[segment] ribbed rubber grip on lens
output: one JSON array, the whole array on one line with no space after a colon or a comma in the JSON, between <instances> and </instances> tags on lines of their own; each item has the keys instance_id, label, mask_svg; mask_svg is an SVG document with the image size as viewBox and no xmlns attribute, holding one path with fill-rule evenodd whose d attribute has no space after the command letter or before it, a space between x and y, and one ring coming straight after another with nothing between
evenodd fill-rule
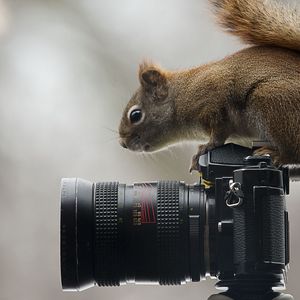
<instances>
[{"instance_id":1,"label":"ribbed rubber grip on lens","mask_svg":"<svg viewBox=\"0 0 300 300\"><path fill-rule=\"evenodd\" d=\"M119 271L120 254L119 241L119 234L117 210L118 208L118 183L113 182L111 183L97 183L95 186L95 280L99 286L120 286Z\"/></svg>"},{"instance_id":2,"label":"ribbed rubber grip on lens","mask_svg":"<svg viewBox=\"0 0 300 300\"><path fill-rule=\"evenodd\" d=\"M157 189L157 225L159 262L159 272L160 278L159 283L162 285L173 285L180 284L182 275L180 264L180 257L185 254L181 252L180 226L179 209L179 192L180 182L159 182Z\"/></svg>"}]
</instances>

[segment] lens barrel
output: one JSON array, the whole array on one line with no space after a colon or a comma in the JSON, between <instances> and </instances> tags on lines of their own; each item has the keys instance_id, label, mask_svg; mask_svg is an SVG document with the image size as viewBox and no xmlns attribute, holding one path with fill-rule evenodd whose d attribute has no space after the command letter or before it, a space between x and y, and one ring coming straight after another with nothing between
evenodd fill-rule
<instances>
[{"instance_id":1,"label":"lens barrel","mask_svg":"<svg viewBox=\"0 0 300 300\"><path fill-rule=\"evenodd\" d=\"M175 285L190 281L200 281L205 275L204 251L205 247L205 210L204 192L200 185L188 186L181 182L171 181L165 181L127 185L114 182L106 183L93 183L80 179L63 179L61 189L61 273L63 290L83 290L95 285L104 286L116 286L127 283L157 283L163 285Z\"/></svg>"}]
</instances>

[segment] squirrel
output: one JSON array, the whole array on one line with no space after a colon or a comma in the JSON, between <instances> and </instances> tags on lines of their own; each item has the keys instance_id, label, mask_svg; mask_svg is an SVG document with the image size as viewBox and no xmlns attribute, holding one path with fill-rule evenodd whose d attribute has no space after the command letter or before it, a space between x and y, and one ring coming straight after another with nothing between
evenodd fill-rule
<instances>
[{"instance_id":1,"label":"squirrel","mask_svg":"<svg viewBox=\"0 0 300 300\"><path fill-rule=\"evenodd\" d=\"M208 143L199 145L197 154L193 156L190 171L197 170L199 157L208 151L225 143L228 138L235 140L246 139L267 140L270 146L265 146L256 150L256 155L270 155L275 165L300 163L300 12L286 4L275 1L247 0L210 0L219 24L251 46L221 60L183 71L169 71L149 62L142 63L139 68L139 76L140 86L125 108L119 127L120 145L133 151L152 152L182 140L209 139Z\"/></svg>"}]
</instances>

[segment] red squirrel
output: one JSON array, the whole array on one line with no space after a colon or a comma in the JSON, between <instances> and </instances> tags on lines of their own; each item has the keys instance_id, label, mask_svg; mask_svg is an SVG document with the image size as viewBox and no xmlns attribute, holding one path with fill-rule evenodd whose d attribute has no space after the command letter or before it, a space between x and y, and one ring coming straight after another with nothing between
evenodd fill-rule
<instances>
[{"instance_id":1,"label":"red squirrel","mask_svg":"<svg viewBox=\"0 0 300 300\"><path fill-rule=\"evenodd\" d=\"M126 106L119 128L120 144L129 150L151 152L182 140L208 139L208 143L199 146L197 154L193 156L191 170L198 170L198 159L204 153L225 143L228 138L235 140L244 139L267 140L271 145L257 150L256 154L260 155L269 154L275 165L300 163L300 11L283 2L252 0L210 0L219 23L231 33L239 37L252 46L218 61L187 70L173 72L165 70L154 64L145 62L140 65L139 72L140 86Z\"/></svg>"}]
</instances>

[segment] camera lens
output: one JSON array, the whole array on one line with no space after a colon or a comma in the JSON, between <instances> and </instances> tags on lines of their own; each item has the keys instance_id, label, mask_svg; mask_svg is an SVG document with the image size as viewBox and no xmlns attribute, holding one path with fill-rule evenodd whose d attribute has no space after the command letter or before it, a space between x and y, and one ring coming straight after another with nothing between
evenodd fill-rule
<instances>
[{"instance_id":1,"label":"camera lens","mask_svg":"<svg viewBox=\"0 0 300 300\"><path fill-rule=\"evenodd\" d=\"M101 182L93 183L80 179L62 179L61 194L61 273L63 290L83 290L95 285L102 286L117 286L127 283L155 283L163 285L174 285L184 283L188 281L199 281L205 276L208 256L205 249L209 249L209 242L207 226L205 194L201 185L189 186L181 182L173 181L164 181L127 185L114 182L105 183Z\"/></svg>"}]
</instances>

